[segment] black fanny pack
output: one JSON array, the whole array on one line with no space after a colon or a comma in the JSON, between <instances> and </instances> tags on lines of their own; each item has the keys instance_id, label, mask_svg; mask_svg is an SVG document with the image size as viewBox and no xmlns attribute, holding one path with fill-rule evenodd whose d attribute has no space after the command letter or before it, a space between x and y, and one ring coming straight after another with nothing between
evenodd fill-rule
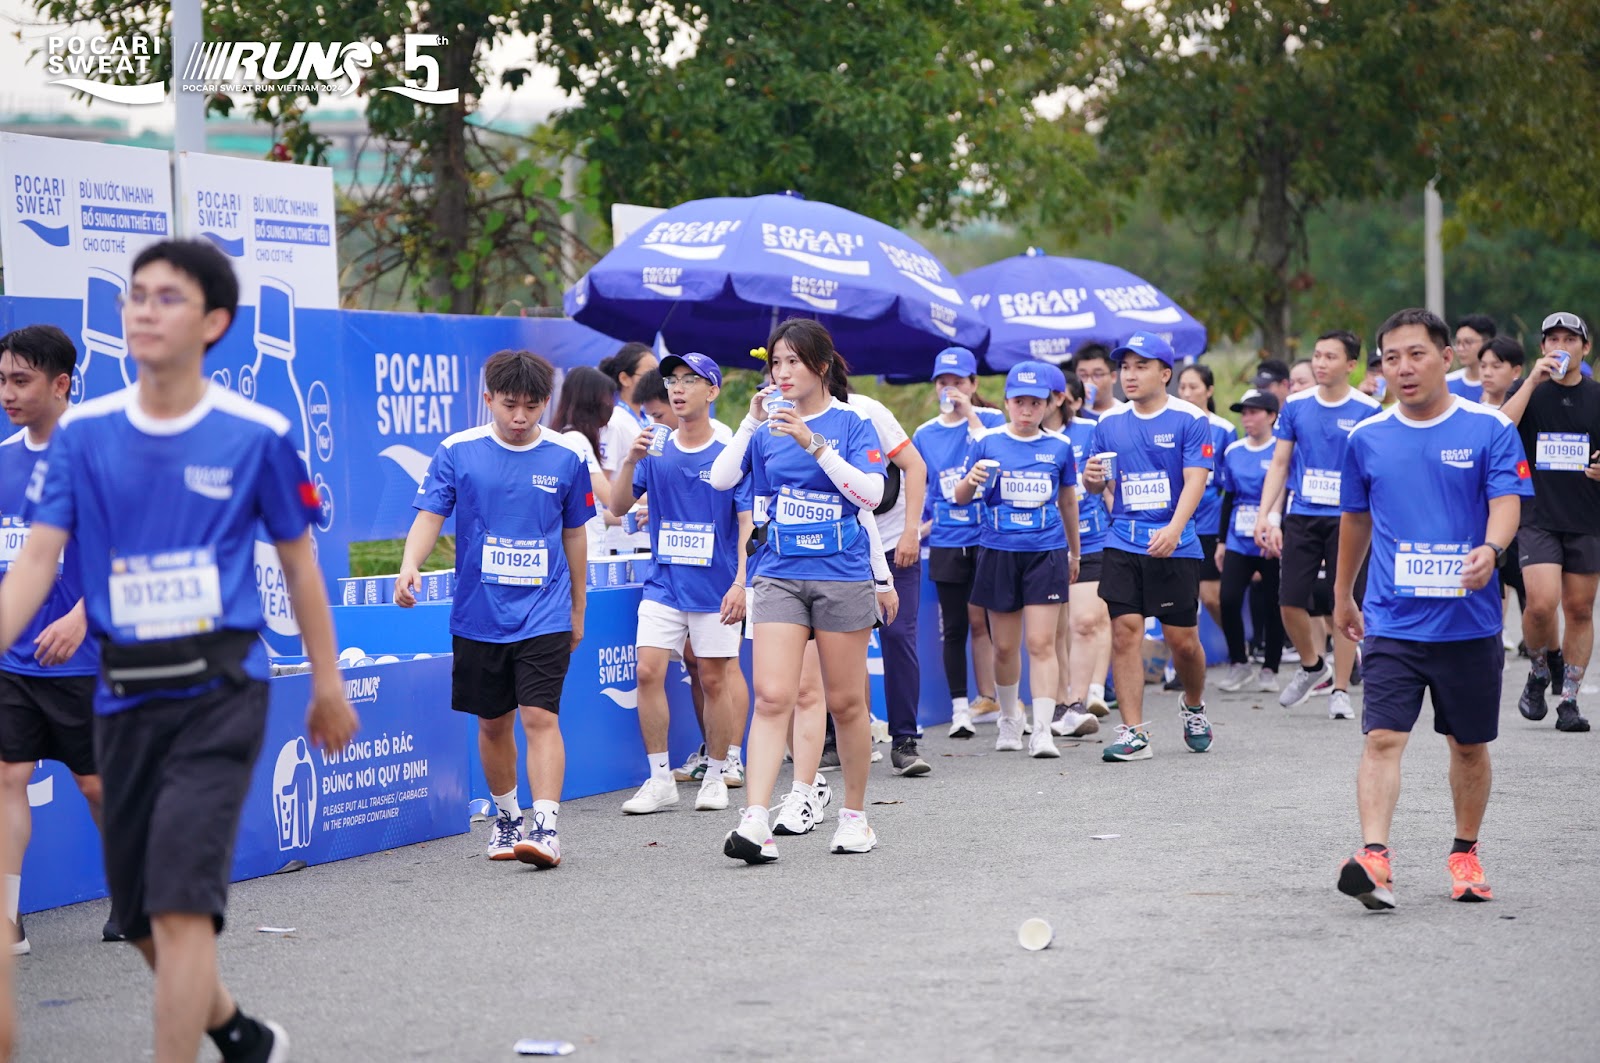
<instances>
[{"instance_id":1,"label":"black fanny pack","mask_svg":"<svg viewBox=\"0 0 1600 1063\"><path fill-rule=\"evenodd\" d=\"M201 686L221 677L239 685L250 679L244 669L244 661L259 637L256 632L233 629L224 629L216 632L176 638L124 644L105 639L100 642L101 677L113 694L122 697Z\"/></svg>"}]
</instances>

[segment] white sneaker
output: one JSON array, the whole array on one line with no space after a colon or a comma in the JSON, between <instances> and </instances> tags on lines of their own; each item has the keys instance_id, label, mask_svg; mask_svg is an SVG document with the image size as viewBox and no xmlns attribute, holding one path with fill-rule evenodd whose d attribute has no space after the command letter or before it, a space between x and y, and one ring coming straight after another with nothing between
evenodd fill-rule
<instances>
[{"instance_id":1,"label":"white sneaker","mask_svg":"<svg viewBox=\"0 0 1600 1063\"><path fill-rule=\"evenodd\" d=\"M729 807L728 787L722 779L708 779L701 786L696 797L695 806L695 811L723 811Z\"/></svg>"},{"instance_id":2,"label":"white sneaker","mask_svg":"<svg viewBox=\"0 0 1600 1063\"><path fill-rule=\"evenodd\" d=\"M830 844L830 851L835 854L864 853L871 851L876 845L876 836L864 815L850 815L841 810L837 827Z\"/></svg>"},{"instance_id":3,"label":"white sneaker","mask_svg":"<svg viewBox=\"0 0 1600 1063\"><path fill-rule=\"evenodd\" d=\"M1351 719L1354 715L1348 692L1335 690L1331 694L1329 700L1329 719Z\"/></svg>"},{"instance_id":4,"label":"white sneaker","mask_svg":"<svg viewBox=\"0 0 1600 1063\"><path fill-rule=\"evenodd\" d=\"M1283 708L1294 708L1310 698L1318 686L1326 682L1331 682L1332 676L1331 662L1325 657L1319 670L1309 672L1302 667L1294 669L1294 673L1288 685L1280 694L1279 703Z\"/></svg>"},{"instance_id":5,"label":"white sneaker","mask_svg":"<svg viewBox=\"0 0 1600 1063\"><path fill-rule=\"evenodd\" d=\"M815 799L812 806L820 819L820 811L831 803L831 789L825 776L820 771L815 774L813 785L813 792Z\"/></svg>"},{"instance_id":6,"label":"white sneaker","mask_svg":"<svg viewBox=\"0 0 1600 1063\"><path fill-rule=\"evenodd\" d=\"M1255 670L1249 663L1235 663L1230 665L1224 677L1216 683L1218 689L1227 692L1236 692L1242 689L1255 678Z\"/></svg>"},{"instance_id":7,"label":"white sneaker","mask_svg":"<svg viewBox=\"0 0 1600 1063\"><path fill-rule=\"evenodd\" d=\"M725 836L724 854L730 858L741 859L750 864L773 862L779 858L765 815L752 815L747 811L742 817L739 826Z\"/></svg>"},{"instance_id":8,"label":"white sneaker","mask_svg":"<svg viewBox=\"0 0 1600 1063\"><path fill-rule=\"evenodd\" d=\"M773 833L782 835L795 836L805 835L815 828L819 819L819 808L814 800L808 800L802 793L791 790L784 798L773 825Z\"/></svg>"},{"instance_id":9,"label":"white sneaker","mask_svg":"<svg viewBox=\"0 0 1600 1063\"><path fill-rule=\"evenodd\" d=\"M1257 678L1257 689L1262 692L1277 692L1280 688L1278 673L1262 667Z\"/></svg>"},{"instance_id":10,"label":"white sneaker","mask_svg":"<svg viewBox=\"0 0 1600 1063\"><path fill-rule=\"evenodd\" d=\"M705 745L702 743L698 750L690 755L681 767L674 770L674 779L679 782L698 782L702 780L707 769L708 763Z\"/></svg>"},{"instance_id":11,"label":"white sneaker","mask_svg":"<svg viewBox=\"0 0 1600 1063\"><path fill-rule=\"evenodd\" d=\"M1103 718L1109 714L1110 708L1104 697L1104 690L1103 686L1091 684L1085 703L1086 710L1098 718Z\"/></svg>"},{"instance_id":12,"label":"white sneaker","mask_svg":"<svg viewBox=\"0 0 1600 1063\"><path fill-rule=\"evenodd\" d=\"M489 840L487 846L487 855L490 860L507 861L515 859L514 847L523 837L523 817L518 817L514 821L502 812L490 824Z\"/></svg>"},{"instance_id":13,"label":"white sneaker","mask_svg":"<svg viewBox=\"0 0 1600 1063\"><path fill-rule=\"evenodd\" d=\"M1025 735L1031 735L1034 730L1031 713L1024 710L1021 720L1022 732Z\"/></svg>"},{"instance_id":14,"label":"white sneaker","mask_svg":"<svg viewBox=\"0 0 1600 1063\"><path fill-rule=\"evenodd\" d=\"M1054 733L1063 737L1081 737L1097 733L1100 728L1098 719L1092 714L1069 707L1063 714L1060 720L1051 726Z\"/></svg>"},{"instance_id":15,"label":"white sneaker","mask_svg":"<svg viewBox=\"0 0 1600 1063\"><path fill-rule=\"evenodd\" d=\"M952 719L947 737L952 738L972 738L975 734L975 728L971 713L963 711L953 713Z\"/></svg>"},{"instance_id":16,"label":"white sneaker","mask_svg":"<svg viewBox=\"0 0 1600 1063\"><path fill-rule=\"evenodd\" d=\"M653 813L677 804L678 796L676 784L670 779L660 779L653 777L645 782L631 799L623 803L622 810L625 814L636 815Z\"/></svg>"},{"instance_id":17,"label":"white sneaker","mask_svg":"<svg viewBox=\"0 0 1600 1063\"><path fill-rule=\"evenodd\" d=\"M728 788L740 788L744 786L744 769L739 748L731 745L726 753L725 766L723 772L723 781Z\"/></svg>"},{"instance_id":18,"label":"white sneaker","mask_svg":"<svg viewBox=\"0 0 1600 1063\"><path fill-rule=\"evenodd\" d=\"M1022 718L1008 718L1002 715L999 719L997 725L998 733L994 748L998 751L1019 751L1023 748L1022 739Z\"/></svg>"},{"instance_id":19,"label":"white sneaker","mask_svg":"<svg viewBox=\"0 0 1600 1063\"><path fill-rule=\"evenodd\" d=\"M998 721L1000 714L998 703L994 698L981 696L970 703L971 721L976 725L994 723Z\"/></svg>"},{"instance_id":20,"label":"white sneaker","mask_svg":"<svg viewBox=\"0 0 1600 1063\"><path fill-rule=\"evenodd\" d=\"M1035 730L1029 741L1028 752L1031 757L1038 758L1060 758L1060 753L1049 731L1049 727Z\"/></svg>"}]
</instances>

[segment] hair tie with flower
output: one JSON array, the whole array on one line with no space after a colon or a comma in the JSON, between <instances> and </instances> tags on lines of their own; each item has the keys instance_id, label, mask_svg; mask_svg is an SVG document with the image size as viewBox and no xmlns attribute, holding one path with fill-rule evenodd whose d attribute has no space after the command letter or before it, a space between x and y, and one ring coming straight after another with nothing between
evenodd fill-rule
<instances>
[{"instance_id":1,"label":"hair tie with flower","mask_svg":"<svg viewBox=\"0 0 1600 1063\"><path fill-rule=\"evenodd\" d=\"M769 360L769 354L768 349L764 346L751 348L749 352L751 358L765 362Z\"/></svg>"}]
</instances>

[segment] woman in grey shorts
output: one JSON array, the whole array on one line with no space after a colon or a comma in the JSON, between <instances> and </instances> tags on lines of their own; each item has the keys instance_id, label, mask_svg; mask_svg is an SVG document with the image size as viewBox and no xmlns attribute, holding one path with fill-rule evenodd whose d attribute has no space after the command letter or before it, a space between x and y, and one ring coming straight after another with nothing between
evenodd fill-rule
<instances>
[{"instance_id":1,"label":"woman in grey shorts","mask_svg":"<svg viewBox=\"0 0 1600 1063\"><path fill-rule=\"evenodd\" d=\"M777 859L768 810L795 707L806 643L815 637L829 710L834 717L846 790L831 848L835 853L865 853L876 844L864 812L871 743L866 700L866 650L871 629L878 620L880 591L893 600L888 569L874 523L864 527L857 514L872 512L884 492L883 461L877 434L864 415L831 397L829 380L848 371L825 329L812 319L789 319L777 326L768 343L771 384L752 398L750 412L710 470L715 488L732 489L744 475L754 476L754 493L771 497L760 571L753 584L755 710L747 745L747 803L739 825L725 837L724 854L755 864Z\"/></svg>"}]
</instances>

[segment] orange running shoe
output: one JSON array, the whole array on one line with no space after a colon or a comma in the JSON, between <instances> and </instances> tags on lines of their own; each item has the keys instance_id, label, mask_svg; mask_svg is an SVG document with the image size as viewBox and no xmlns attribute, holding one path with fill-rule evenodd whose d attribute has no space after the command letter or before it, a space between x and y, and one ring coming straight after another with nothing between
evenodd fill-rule
<instances>
[{"instance_id":1,"label":"orange running shoe","mask_svg":"<svg viewBox=\"0 0 1600 1063\"><path fill-rule=\"evenodd\" d=\"M1376 851L1362 848L1342 864L1338 882L1340 892L1358 899L1370 910L1383 910L1395 908L1388 850Z\"/></svg>"},{"instance_id":2,"label":"orange running shoe","mask_svg":"<svg viewBox=\"0 0 1600 1063\"><path fill-rule=\"evenodd\" d=\"M1493 899L1492 891L1486 880L1478 856L1476 842L1467 853L1451 853L1448 858L1448 867L1452 877L1452 900L1465 902L1479 902Z\"/></svg>"}]
</instances>

